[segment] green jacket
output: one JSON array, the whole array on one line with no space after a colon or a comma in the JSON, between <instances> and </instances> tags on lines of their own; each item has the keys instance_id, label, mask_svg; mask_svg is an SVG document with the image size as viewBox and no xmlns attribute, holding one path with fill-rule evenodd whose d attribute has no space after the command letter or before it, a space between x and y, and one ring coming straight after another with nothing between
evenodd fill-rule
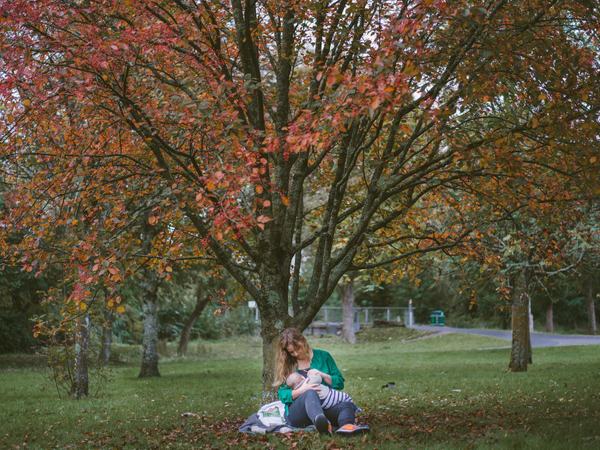
<instances>
[{"instance_id":1,"label":"green jacket","mask_svg":"<svg viewBox=\"0 0 600 450\"><path fill-rule=\"evenodd\" d=\"M331 376L332 381L331 385L324 382L322 383L336 390L342 390L344 387L344 379L333 358L328 351L317 349L313 349L313 357L311 363L310 368L318 370ZM285 404L285 412L287 416L289 405L293 402L292 395L292 388L288 386L284 383L278 388L278 394L279 400Z\"/></svg>"}]
</instances>

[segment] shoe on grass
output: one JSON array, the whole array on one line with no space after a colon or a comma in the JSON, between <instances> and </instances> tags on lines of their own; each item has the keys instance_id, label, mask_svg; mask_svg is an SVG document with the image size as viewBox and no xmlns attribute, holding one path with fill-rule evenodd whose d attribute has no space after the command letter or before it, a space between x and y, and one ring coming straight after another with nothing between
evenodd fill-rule
<instances>
[{"instance_id":1,"label":"shoe on grass","mask_svg":"<svg viewBox=\"0 0 600 450\"><path fill-rule=\"evenodd\" d=\"M348 435L348 436L352 435L363 434L369 432L370 430L368 425L347 424L342 426L336 430L336 434L343 435Z\"/></svg>"},{"instance_id":2,"label":"shoe on grass","mask_svg":"<svg viewBox=\"0 0 600 450\"><path fill-rule=\"evenodd\" d=\"M320 414L315 417L314 424L319 433L324 434L331 434L332 430L332 427L329 421L324 414Z\"/></svg>"}]
</instances>

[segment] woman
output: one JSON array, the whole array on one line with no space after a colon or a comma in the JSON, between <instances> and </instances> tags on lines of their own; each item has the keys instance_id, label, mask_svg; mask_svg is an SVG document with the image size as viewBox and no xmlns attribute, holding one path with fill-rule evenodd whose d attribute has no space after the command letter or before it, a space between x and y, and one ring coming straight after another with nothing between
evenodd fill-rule
<instances>
[{"instance_id":1,"label":"woman","mask_svg":"<svg viewBox=\"0 0 600 450\"><path fill-rule=\"evenodd\" d=\"M305 338L296 328L286 328L280 335L276 361L274 386L279 386L278 395L280 400L285 404L287 421L293 427L307 427L313 423L320 433L331 433L332 425L337 428L336 432L342 434L353 434L368 431L368 427L355 425L355 414L357 407L350 401L341 402L330 408L324 410L318 395L319 385L306 383L302 384L299 388L293 389L285 384L285 380L291 373L296 372L306 377L309 370L313 373L320 375L324 384L333 389L341 390L344 386L344 379L331 355L324 350L312 349Z\"/></svg>"}]
</instances>

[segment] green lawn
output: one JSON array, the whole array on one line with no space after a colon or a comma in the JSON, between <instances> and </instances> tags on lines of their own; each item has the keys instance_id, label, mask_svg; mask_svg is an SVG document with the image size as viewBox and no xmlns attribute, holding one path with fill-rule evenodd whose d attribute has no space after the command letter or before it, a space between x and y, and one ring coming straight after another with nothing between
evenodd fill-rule
<instances>
[{"instance_id":1,"label":"green lawn","mask_svg":"<svg viewBox=\"0 0 600 450\"><path fill-rule=\"evenodd\" d=\"M310 339L313 346L327 349L334 355L347 380L346 389L364 410L361 420L371 424L372 433L364 437L351 439L320 437L314 433L264 437L241 435L236 430L246 417L258 408L260 401L260 341L255 338L240 338L215 342L193 343L190 356L184 360L166 356L161 362L161 378L146 380L137 379L137 349L120 346L114 349L124 362L112 368L111 380L98 396L82 401L60 400L39 361L11 355L0 355L0 448L82 448L124 447L129 448L292 448L429 448L440 449L489 448L592 449L600 447L600 348L592 346L538 349L534 351L534 364L527 373L515 374L506 371L509 353L505 341L469 335L446 335L417 339L417 332L401 329L384 329L364 333L356 346L346 346L334 337ZM383 385L393 380L395 389L382 389ZM189 417L181 417L184 412L195 413Z\"/></svg>"}]
</instances>

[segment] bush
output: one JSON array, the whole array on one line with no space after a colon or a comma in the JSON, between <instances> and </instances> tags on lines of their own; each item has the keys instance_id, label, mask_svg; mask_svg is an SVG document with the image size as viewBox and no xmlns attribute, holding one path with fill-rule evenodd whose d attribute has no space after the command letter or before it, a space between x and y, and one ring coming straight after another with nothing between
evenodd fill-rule
<instances>
[{"instance_id":1,"label":"bush","mask_svg":"<svg viewBox=\"0 0 600 450\"><path fill-rule=\"evenodd\" d=\"M39 346L39 342L32 336L32 324L25 313L16 311L0 311L0 353L28 353L33 352L36 347Z\"/></svg>"}]
</instances>

